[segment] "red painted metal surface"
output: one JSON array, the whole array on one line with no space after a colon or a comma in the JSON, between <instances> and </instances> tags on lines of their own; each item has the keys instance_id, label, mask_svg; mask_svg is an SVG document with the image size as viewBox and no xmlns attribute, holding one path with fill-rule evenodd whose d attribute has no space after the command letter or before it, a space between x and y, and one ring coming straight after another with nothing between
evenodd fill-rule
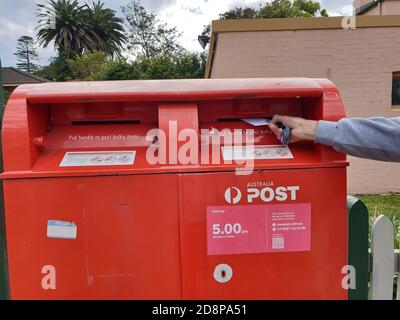
<instances>
[{"instance_id":1,"label":"red painted metal surface","mask_svg":"<svg viewBox=\"0 0 400 320\"><path fill-rule=\"evenodd\" d=\"M346 188L345 170L338 168L333 169L283 170L270 170L255 173L249 176L237 176L227 173L218 173L210 175L198 174L184 175L181 181L183 193L182 198L182 210L180 214L181 226L183 296L189 299L280 299L347 299L347 291L342 288L341 283L343 276L341 272L343 266L347 265ZM288 252L220 255L207 255L206 206L227 206L224 196L226 189L234 187L241 191L243 197L235 206L249 205L245 198L250 185L269 185L271 182L275 186L299 186L296 201L287 200L283 203L304 203L311 204L311 250L303 252ZM227 263L233 270L233 278L222 285L212 278L215 266ZM257 197L250 205L258 205L283 204L276 200L266 203ZM240 221L232 219L231 225ZM194 197L193 194L202 196ZM264 187L256 187L260 190Z\"/></svg>"},{"instance_id":2,"label":"red painted metal surface","mask_svg":"<svg viewBox=\"0 0 400 320\"><path fill-rule=\"evenodd\" d=\"M345 156L327 147L310 143L300 143L289 146L294 159L255 160L253 174L242 176L235 175L236 165L224 162L187 164L178 163L150 164L145 156L152 141L145 137L149 130L161 128L170 138L169 121L176 121L178 130L191 129L198 133L201 129L254 129L251 125L241 122L240 118L261 117L285 114L313 119L338 120L345 115L340 96L332 83L322 79L237 79L233 80L198 80L55 83L21 86L11 96L6 108L3 123L4 186L11 297L15 299L37 298L46 299L149 299L154 298L177 299L218 298L265 299L322 298L327 299L346 298L346 292L341 287L341 267L347 264L345 189ZM242 201L234 204L227 203L224 194L229 187L236 187L245 193L249 183L272 182L275 186L292 184L299 186L298 198L283 203L311 203L311 251L207 256L207 206L234 205L250 205ZM67 152L122 151L136 151L134 164L125 165L64 167L59 165ZM50 220L73 222L77 227L77 239L56 239L47 237L46 228ZM42 269L46 264L56 267L56 290L42 289ZM229 282L219 283L213 277L214 268L221 263L230 264L235 274ZM265 126L254 131L255 145L277 145L277 140ZM200 158L203 151L200 137L196 143ZM282 203L275 199L270 204ZM251 204L260 205L260 199ZM178 148L183 141L176 141Z\"/></svg>"},{"instance_id":3,"label":"red painted metal surface","mask_svg":"<svg viewBox=\"0 0 400 320\"><path fill-rule=\"evenodd\" d=\"M139 175L134 177L130 176L112 177L47 178L24 180L7 180L5 191L6 198L8 255L11 291L11 298L18 299L181 299L181 282L179 252L179 230L177 196L177 175ZM72 221L77 225L77 236L76 240L66 239L51 239L46 237L46 229L48 220ZM43 290L41 286L43 275L41 271L45 265L54 266L56 271L56 290Z\"/></svg>"}]
</instances>

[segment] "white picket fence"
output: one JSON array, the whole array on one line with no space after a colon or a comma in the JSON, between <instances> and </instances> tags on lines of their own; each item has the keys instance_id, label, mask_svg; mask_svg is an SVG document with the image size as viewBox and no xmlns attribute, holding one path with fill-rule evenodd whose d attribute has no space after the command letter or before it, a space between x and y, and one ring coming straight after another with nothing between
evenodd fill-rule
<instances>
[{"instance_id":1,"label":"white picket fence","mask_svg":"<svg viewBox=\"0 0 400 320\"><path fill-rule=\"evenodd\" d=\"M394 250L394 240L393 225L389 218L381 214L375 221L372 227L371 234L371 247L369 255L369 270L371 278L370 283L370 300L393 300L394 282L394 275L397 274L397 286L396 299L400 301L400 255L399 250Z\"/></svg>"}]
</instances>

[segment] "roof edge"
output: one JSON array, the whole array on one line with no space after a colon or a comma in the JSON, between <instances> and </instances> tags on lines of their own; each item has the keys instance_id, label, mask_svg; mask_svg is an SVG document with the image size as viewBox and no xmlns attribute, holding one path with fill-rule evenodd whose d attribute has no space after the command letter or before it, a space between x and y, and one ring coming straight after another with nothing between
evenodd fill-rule
<instances>
[{"instance_id":1,"label":"roof edge","mask_svg":"<svg viewBox=\"0 0 400 320\"><path fill-rule=\"evenodd\" d=\"M50 80L40 76L36 75L35 74L26 72L14 67L3 67L0 69L9 69L17 73L19 73L34 80L36 80L42 82L51 82ZM25 82L28 83L30 82ZM37 82L32 82L35 83ZM7 83L10 84L12 83Z\"/></svg>"},{"instance_id":2,"label":"roof edge","mask_svg":"<svg viewBox=\"0 0 400 320\"><path fill-rule=\"evenodd\" d=\"M385 1L383 0L373 0L356 9L356 15L361 15L368 12L369 11L374 8L379 4Z\"/></svg>"},{"instance_id":3,"label":"roof edge","mask_svg":"<svg viewBox=\"0 0 400 320\"><path fill-rule=\"evenodd\" d=\"M305 30L332 29L342 29L343 25L342 22L344 17L340 16L338 17L324 17L302 18L292 18L244 19L216 20L212 21L212 33L231 32L262 31ZM356 22L356 28L383 27L400 27L400 15L377 15L375 16L355 16Z\"/></svg>"}]
</instances>

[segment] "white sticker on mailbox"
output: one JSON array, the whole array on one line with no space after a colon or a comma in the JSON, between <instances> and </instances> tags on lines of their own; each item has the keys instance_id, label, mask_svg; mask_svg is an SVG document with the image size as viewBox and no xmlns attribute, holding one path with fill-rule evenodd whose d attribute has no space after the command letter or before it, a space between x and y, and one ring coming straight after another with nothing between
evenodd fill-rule
<instances>
[{"instance_id":1,"label":"white sticker on mailbox","mask_svg":"<svg viewBox=\"0 0 400 320\"><path fill-rule=\"evenodd\" d=\"M49 220L47 224L47 237L50 238L71 239L76 239L77 237L77 226L73 223L64 221L50 220Z\"/></svg>"},{"instance_id":2,"label":"white sticker on mailbox","mask_svg":"<svg viewBox=\"0 0 400 320\"><path fill-rule=\"evenodd\" d=\"M64 157L60 164L60 167L65 167L88 166L105 166L128 165L133 165L135 160L136 151L109 151L105 152L67 152Z\"/></svg>"},{"instance_id":3,"label":"white sticker on mailbox","mask_svg":"<svg viewBox=\"0 0 400 320\"><path fill-rule=\"evenodd\" d=\"M222 147L222 152L224 160L228 161L237 160L256 160L279 159L292 159L294 158L290 150L287 146L279 145L272 145L268 146L236 146Z\"/></svg>"}]
</instances>

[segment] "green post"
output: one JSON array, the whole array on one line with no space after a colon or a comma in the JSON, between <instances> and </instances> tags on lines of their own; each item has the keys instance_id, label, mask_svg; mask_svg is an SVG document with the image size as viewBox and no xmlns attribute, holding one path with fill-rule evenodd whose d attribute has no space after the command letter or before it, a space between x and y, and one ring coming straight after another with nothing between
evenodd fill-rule
<instances>
[{"instance_id":1,"label":"green post","mask_svg":"<svg viewBox=\"0 0 400 320\"><path fill-rule=\"evenodd\" d=\"M3 181L0 181L0 300L4 300L9 298L9 291L8 270L7 263L6 240L6 235L4 207ZM4 94L2 74L1 69L1 58L0 60L0 173L4 172L3 171L2 144L2 122L5 105L5 98Z\"/></svg>"},{"instance_id":2,"label":"green post","mask_svg":"<svg viewBox=\"0 0 400 320\"><path fill-rule=\"evenodd\" d=\"M362 201L349 195L347 198L348 222L348 263L355 268L355 281L356 285L354 289L349 288L348 295L349 300L368 300L368 249L369 223L368 210Z\"/></svg>"}]
</instances>

